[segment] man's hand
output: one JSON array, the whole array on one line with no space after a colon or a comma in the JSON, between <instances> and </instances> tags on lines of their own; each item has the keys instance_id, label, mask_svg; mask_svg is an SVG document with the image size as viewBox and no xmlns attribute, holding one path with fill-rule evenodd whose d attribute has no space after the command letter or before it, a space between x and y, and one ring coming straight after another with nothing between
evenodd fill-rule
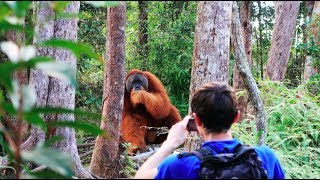
<instances>
[{"instance_id":1,"label":"man's hand","mask_svg":"<svg viewBox=\"0 0 320 180\"><path fill-rule=\"evenodd\" d=\"M182 144L184 143L189 133L189 132L187 129L187 125L191 116L189 115L187 115L183 120L179 122L172 126L170 130L166 140L163 144L162 146L166 147L173 151L173 150L177 148Z\"/></svg>"}]
</instances>

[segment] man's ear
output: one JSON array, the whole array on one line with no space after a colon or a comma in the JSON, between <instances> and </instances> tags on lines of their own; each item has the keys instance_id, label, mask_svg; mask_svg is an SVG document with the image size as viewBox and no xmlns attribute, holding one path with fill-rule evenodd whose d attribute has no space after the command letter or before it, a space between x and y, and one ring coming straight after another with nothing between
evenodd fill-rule
<instances>
[{"instance_id":1,"label":"man's ear","mask_svg":"<svg viewBox=\"0 0 320 180\"><path fill-rule=\"evenodd\" d=\"M194 118L197 126L202 126L202 123L198 116L197 117L196 113L193 113Z\"/></svg>"},{"instance_id":2,"label":"man's ear","mask_svg":"<svg viewBox=\"0 0 320 180\"><path fill-rule=\"evenodd\" d=\"M237 111L236 115L232 123L237 123L239 121L240 117L240 111Z\"/></svg>"}]
</instances>

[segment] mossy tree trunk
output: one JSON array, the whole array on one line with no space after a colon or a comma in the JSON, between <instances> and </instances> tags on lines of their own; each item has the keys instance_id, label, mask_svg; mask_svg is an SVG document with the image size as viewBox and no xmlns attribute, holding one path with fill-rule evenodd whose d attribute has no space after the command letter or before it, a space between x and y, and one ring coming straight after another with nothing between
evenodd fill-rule
<instances>
[{"instance_id":1,"label":"mossy tree trunk","mask_svg":"<svg viewBox=\"0 0 320 180\"><path fill-rule=\"evenodd\" d=\"M257 84L254 79L250 69L249 66L246 55L245 50L242 34L243 34L242 31L240 23L238 8L238 7L235 1L233 4L232 33L231 40L233 46L237 68L243 78L244 84L249 94L250 99L253 103L256 113L257 111L256 120L256 126L260 136L259 137L259 144L265 144L266 130L266 115L265 113L263 104Z\"/></svg>"}]
</instances>

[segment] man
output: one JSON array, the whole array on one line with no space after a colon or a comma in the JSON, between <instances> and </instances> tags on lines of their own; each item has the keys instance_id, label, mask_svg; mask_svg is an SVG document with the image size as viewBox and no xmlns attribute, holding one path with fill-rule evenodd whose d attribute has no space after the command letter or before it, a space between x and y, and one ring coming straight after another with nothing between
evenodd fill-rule
<instances>
[{"instance_id":1,"label":"man","mask_svg":"<svg viewBox=\"0 0 320 180\"><path fill-rule=\"evenodd\" d=\"M207 147L213 151L213 154L228 153L234 152L235 147L240 143L238 140L233 138L229 130L232 124L236 122L239 118L239 113L235 93L233 89L228 84L220 82L212 82L206 84L195 92L191 101L191 107L192 115L194 116L198 132L204 141L201 147ZM156 153L149 158L140 168L136 173L135 178L154 178L156 179L183 178L199 179L200 163L200 159L195 156L188 156L180 158L175 154L171 154L174 150L184 143L188 135L187 125L191 116L189 114L180 122L174 125L170 130L166 140L163 143ZM269 179L284 179L284 172L278 159L272 149L266 146L255 146L254 149L259 157L262 161L263 167L266 171Z\"/></svg>"}]
</instances>

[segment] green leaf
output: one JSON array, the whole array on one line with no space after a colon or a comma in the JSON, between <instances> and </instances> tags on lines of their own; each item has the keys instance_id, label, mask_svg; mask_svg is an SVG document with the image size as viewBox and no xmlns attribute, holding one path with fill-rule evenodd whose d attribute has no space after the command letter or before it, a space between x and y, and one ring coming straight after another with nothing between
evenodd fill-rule
<instances>
[{"instance_id":1,"label":"green leaf","mask_svg":"<svg viewBox=\"0 0 320 180\"><path fill-rule=\"evenodd\" d=\"M3 110L4 111L10 115L16 115L16 111L13 106L12 103L4 103L0 105L1 110Z\"/></svg>"},{"instance_id":2,"label":"green leaf","mask_svg":"<svg viewBox=\"0 0 320 180\"><path fill-rule=\"evenodd\" d=\"M29 123L33 124L39 127L46 133L47 131L47 127L44 121L40 116L39 114L35 113L33 112L35 111L30 111L32 112L26 113L24 115L24 120Z\"/></svg>"},{"instance_id":3,"label":"green leaf","mask_svg":"<svg viewBox=\"0 0 320 180\"><path fill-rule=\"evenodd\" d=\"M65 138L64 137L60 135L56 136L53 136L47 139L43 144L44 146L49 147L56 143L56 142L61 141Z\"/></svg>"},{"instance_id":4,"label":"green leaf","mask_svg":"<svg viewBox=\"0 0 320 180\"><path fill-rule=\"evenodd\" d=\"M16 16L20 17L24 17L26 14L26 12L31 6L32 1L6 1L7 5L13 10Z\"/></svg>"},{"instance_id":5,"label":"green leaf","mask_svg":"<svg viewBox=\"0 0 320 180\"><path fill-rule=\"evenodd\" d=\"M0 21L6 17L9 16L10 12L10 8L5 4L6 3L2 1L1 3L0 1Z\"/></svg>"},{"instance_id":6,"label":"green leaf","mask_svg":"<svg viewBox=\"0 0 320 180\"><path fill-rule=\"evenodd\" d=\"M28 174L22 176L22 179L68 179L68 177L61 175L54 171L50 170L46 170L44 171L38 172L32 173L34 172L28 172Z\"/></svg>"},{"instance_id":7,"label":"green leaf","mask_svg":"<svg viewBox=\"0 0 320 180\"><path fill-rule=\"evenodd\" d=\"M72 86L75 86L76 84L76 68L67 63L58 61L54 61L56 62L45 62L37 63L35 67L41 70L46 74L49 76L57 78L61 80L69 82Z\"/></svg>"},{"instance_id":8,"label":"green leaf","mask_svg":"<svg viewBox=\"0 0 320 180\"><path fill-rule=\"evenodd\" d=\"M12 80L11 75L16 68L17 70L18 65L13 63L9 61L8 62L2 63L0 65L0 73L1 71L0 81L6 88L7 89L10 91L12 91Z\"/></svg>"},{"instance_id":9,"label":"green leaf","mask_svg":"<svg viewBox=\"0 0 320 180\"><path fill-rule=\"evenodd\" d=\"M54 10L59 13L62 13L66 7L66 6L72 2L69 1L54 1L52 5L53 6L53 10Z\"/></svg>"},{"instance_id":10,"label":"green leaf","mask_svg":"<svg viewBox=\"0 0 320 180\"><path fill-rule=\"evenodd\" d=\"M82 130L86 132L90 133L94 135L102 135L103 133L99 126L87 123L88 122L71 121L65 121L57 120L59 121L52 122L48 122L47 125L51 127L51 126L56 127L69 127Z\"/></svg>"},{"instance_id":11,"label":"green leaf","mask_svg":"<svg viewBox=\"0 0 320 180\"><path fill-rule=\"evenodd\" d=\"M45 165L50 169L51 169L68 178L72 178L73 173L72 168L72 161L70 157L64 153L53 150L53 149L42 146L37 146L34 150L30 151L25 151L21 152L21 156L23 160L27 161L31 161L39 165Z\"/></svg>"},{"instance_id":12,"label":"green leaf","mask_svg":"<svg viewBox=\"0 0 320 180\"><path fill-rule=\"evenodd\" d=\"M69 40L55 39L49 39L51 40L43 41L38 45L45 46L57 47L61 48L68 49L73 52L75 56L79 59L82 53L89 56L90 57L96 59L101 59L103 58L96 54L91 46L83 43L75 42Z\"/></svg>"},{"instance_id":13,"label":"green leaf","mask_svg":"<svg viewBox=\"0 0 320 180\"><path fill-rule=\"evenodd\" d=\"M91 5L95 7L106 7L113 6L117 6L119 5L119 1L83 1L83 2Z\"/></svg>"}]
</instances>

